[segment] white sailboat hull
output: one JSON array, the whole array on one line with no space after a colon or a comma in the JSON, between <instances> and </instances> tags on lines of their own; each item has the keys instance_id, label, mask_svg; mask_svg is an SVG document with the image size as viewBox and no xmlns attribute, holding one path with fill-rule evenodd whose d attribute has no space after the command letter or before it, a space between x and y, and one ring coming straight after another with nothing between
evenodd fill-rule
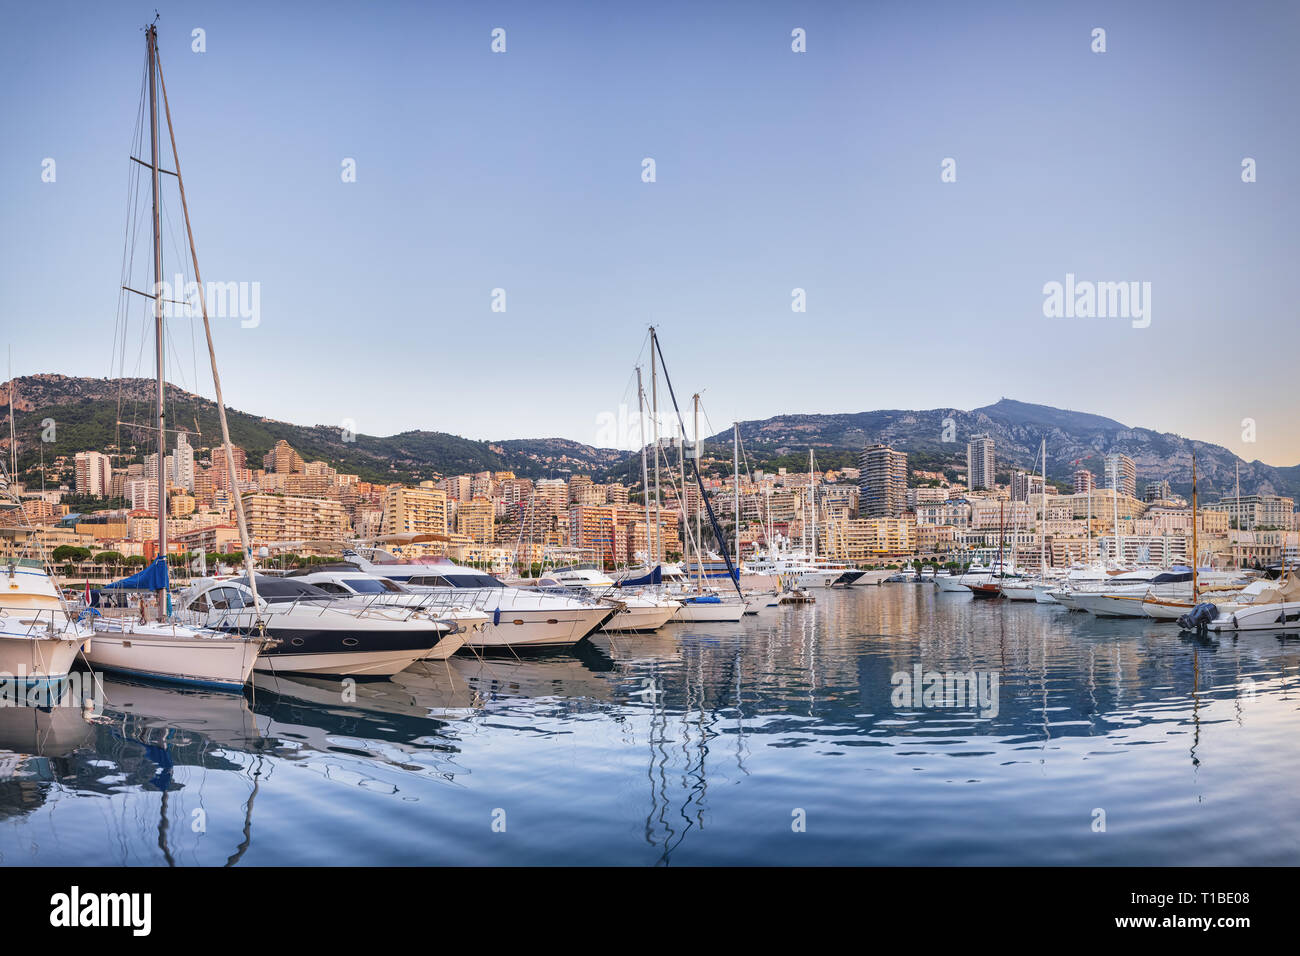
<instances>
[{"instance_id":1,"label":"white sailboat hull","mask_svg":"<svg viewBox=\"0 0 1300 956\"><path fill-rule=\"evenodd\" d=\"M674 617L678 610L678 605L665 603L642 606L628 606L618 611L601 629L607 632L648 632L658 630Z\"/></svg>"},{"instance_id":2,"label":"white sailboat hull","mask_svg":"<svg viewBox=\"0 0 1300 956\"><path fill-rule=\"evenodd\" d=\"M717 622L721 623L741 621L745 613L745 604L721 602L716 604L708 603L684 603L673 619L676 622L694 623Z\"/></svg>"},{"instance_id":3,"label":"white sailboat hull","mask_svg":"<svg viewBox=\"0 0 1300 956\"><path fill-rule=\"evenodd\" d=\"M214 636L194 634L186 629L155 626L140 629L97 630L86 654L92 667L169 681L238 688L248 681L263 644L262 639L233 636Z\"/></svg>"}]
</instances>

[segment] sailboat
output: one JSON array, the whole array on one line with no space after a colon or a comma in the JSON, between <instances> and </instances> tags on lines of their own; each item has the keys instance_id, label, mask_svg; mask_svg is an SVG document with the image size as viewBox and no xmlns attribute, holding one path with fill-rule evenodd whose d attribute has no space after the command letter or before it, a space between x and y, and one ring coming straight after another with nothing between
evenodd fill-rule
<instances>
[{"instance_id":1,"label":"sailboat","mask_svg":"<svg viewBox=\"0 0 1300 956\"><path fill-rule=\"evenodd\" d=\"M152 299L155 332L158 517L158 558L140 573L108 586L107 590L153 592L155 604L151 613L95 617L94 636L85 654L92 666L151 678L239 689L247 682L259 654L272 640L263 633L233 635L181 623L172 614L167 557L167 521L166 438L163 281L160 205L160 167L158 95L161 90L175 168L170 172L177 179L197 284L201 286L175 140L157 49L156 25L146 27L146 72L151 157L148 162L133 156L132 161L150 168L152 196L153 288L151 296L122 285L125 292ZM216 384L217 404L231 475L234 471L230 441L205 302L202 315ZM245 558L251 576L251 550L239 495L234 495Z\"/></svg>"},{"instance_id":2,"label":"sailboat","mask_svg":"<svg viewBox=\"0 0 1300 956\"><path fill-rule=\"evenodd\" d=\"M727 550L725 540L704 490L697 463L694 469L700 502L707 512L727 569L729 583L735 588L735 597L721 595L715 589L705 587L703 573L704 560L699 531L692 537L684 506L686 477L685 432L672 384L663 358L656 331L653 325L649 331L652 362L652 390L657 397L657 369L654 361L656 357L663 370L665 381L676 412L678 425L679 465L681 481L678 498L683 503L682 520L688 543L695 545L695 567L697 578L695 586L669 596L681 601L681 608L673 619L677 622L739 622L745 614L746 602L739 585L739 573ZM653 419L656 423L656 510L659 498L658 475L657 399ZM696 429L698 441L698 423Z\"/></svg>"}]
</instances>

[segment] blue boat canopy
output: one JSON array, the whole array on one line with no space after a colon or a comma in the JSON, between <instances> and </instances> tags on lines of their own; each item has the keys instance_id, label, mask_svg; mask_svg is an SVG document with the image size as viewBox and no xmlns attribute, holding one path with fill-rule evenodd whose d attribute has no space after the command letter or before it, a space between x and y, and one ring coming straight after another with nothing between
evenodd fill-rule
<instances>
[{"instance_id":1,"label":"blue boat canopy","mask_svg":"<svg viewBox=\"0 0 1300 956\"><path fill-rule=\"evenodd\" d=\"M631 587L647 585L657 585L662 583L662 567L657 565L651 572L638 578L626 579L616 583L620 587Z\"/></svg>"},{"instance_id":2,"label":"blue boat canopy","mask_svg":"<svg viewBox=\"0 0 1300 956\"><path fill-rule=\"evenodd\" d=\"M152 563L142 570L121 580L105 585L103 590L130 590L147 591L166 590L169 586L169 575L167 561L163 558L158 556Z\"/></svg>"}]
</instances>

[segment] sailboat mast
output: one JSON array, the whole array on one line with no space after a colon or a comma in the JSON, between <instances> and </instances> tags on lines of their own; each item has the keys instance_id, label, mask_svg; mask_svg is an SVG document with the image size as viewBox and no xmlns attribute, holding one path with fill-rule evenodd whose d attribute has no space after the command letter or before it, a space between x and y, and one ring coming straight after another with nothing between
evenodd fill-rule
<instances>
[{"instance_id":1,"label":"sailboat mast","mask_svg":"<svg viewBox=\"0 0 1300 956\"><path fill-rule=\"evenodd\" d=\"M153 285L157 390L156 403L158 439L157 477L158 491L158 538L159 554L165 561L167 556L166 518L167 514L165 386L164 326L162 292L162 265L160 205L159 128L158 124L156 62L157 64L156 27L150 24L146 32L150 119L152 212L154 279ZM164 611L165 591L161 589L157 592L160 613Z\"/></svg>"},{"instance_id":2,"label":"sailboat mast","mask_svg":"<svg viewBox=\"0 0 1300 956\"><path fill-rule=\"evenodd\" d=\"M254 568L251 537L248 531L246 516L235 472L235 463L221 381L217 365L212 334L195 246L169 105L160 63L155 50L154 58L158 65L158 73L173 159L196 285L200 291L200 306L213 378L219 420L223 441L229 483L244 556L244 562L254 605L254 615L260 624L260 601ZM206 569L206 555L203 564Z\"/></svg>"},{"instance_id":3,"label":"sailboat mast","mask_svg":"<svg viewBox=\"0 0 1300 956\"><path fill-rule=\"evenodd\" d=\"M642 492L645 515L646 537L646 560L648 566L651 560L651 517L646 442L645 413L645 395L642 382L642 372L639 364L636 368L638 396L638 420L640 433L641 453Z\"/></svg>"},{"instance_id":4,"label":"sailboat mast","mask_svg":"<svg viewBox=\"0 0 1300 956\"><path fill-rule=\"evenodd\" d=\"M17 460L14 415L15 384L12 371L12 346L9 350L9 385L8 389L9 407L9 435L11 458L10 480L17 483Z\"/></svg>"},{"instance_id":5,"label":"sailboat mast","mask_svg":"<svg viewBox=\"0 0 1300 956\"><path fill-rule=\"evenodd\" d=\"M693 396L694 411L693 416L693 456L695 460L695 466L698 470L700 450L699 414L700 396L696 392ZM698 563L698 576L701 590L703 586L702 553L702 546L701 501L697 500L695 511L697 554L700 559ZM682 481L684 492L685 486L685 476L683 467Z\"/></svg>"},{"instance_id":6,"label":"sailboat mast","mask_svg":"<svg viewBox=\"0 0 1300 956\"><path fill-rule=\"evenodd\" d=\"M1118 475L1118 455L1112 458L1112 489L1113 517L1115 528L1116 562L1122 562L1122 546L1120 536L1120 530L1118 514L1118 494L1119 490Z\"/></svg>"},{"instance_id":7,"label":"sailboat mast","mask_svg":"<svg viewBox=\"0 0 1300 956\"><path fill-rule=\"evenodd\" d=\"M654 471L655 525L654 533L655 543L655 564L662 564L663 558L661 527L660 463L659 459L660 441L657 396L657 339L655 328L651 325L650 330L651 347L652 411L652 425L654 444Z\"/></svg>"},{"instance_id":8,"label":"sailboat mast","mask_svg":"<svg viewBox=\"0 0 1300 956\"><path fill-rule=\"evenodd\" d=\"M1198 574L1197 570L1198 560L1197 513L1198 508L1195 452L1193 447L1192 454L1192 473L1193 541L1192 575L1193 591L1192 596L1193 606L1198 602Z\"/></svg>"},{"instance_id":9,"label":"sailboat mast","mask_svg":"<svg viewBox=\"0 0 1300 956\"><path fill-rule=\"evenodd\" d=\"M1046 492L1046 461L1045 438L1041 440L1042 465L1041 470L1040 501L1040 521L1039 525L1040 547L1040 579L1045 580L1046 559L1045 554Z\"/></svg>"},{"instance_id":10,"label":"sailboat mast","mask_svg":"<svg viewBox=\"0 0 1300 956\"><path fill-rule=\"evenodd\" d=\"M738 566L740 561L740 498L739 475L739 429L737 421L733 425L733 474L734 508L734 532L736 561Z\"/></svg>"},{"instance_id":11,"label":"sailboat mast","mask_svg":"<svg viewBox=\"0 0 1300 956\"><path fill-rule=\"evenodd\" d=\"M812 512L811 519L811 546L810 553L811 561L815 566L816 558L817 507L816 485L814 475L814 453L810 447L809 458L809 492Z\"/></svg>"}]
</instances>

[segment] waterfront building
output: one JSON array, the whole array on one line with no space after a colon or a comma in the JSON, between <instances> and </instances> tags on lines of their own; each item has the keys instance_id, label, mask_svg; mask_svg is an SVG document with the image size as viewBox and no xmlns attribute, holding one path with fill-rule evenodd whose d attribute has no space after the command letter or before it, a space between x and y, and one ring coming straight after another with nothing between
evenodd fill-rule
<instances>
[{"instance_id":1,"label":"waterfront building","mask_svg":"<svg viewBox=\"0 0 1300 956\"><path fill-rule=\"evenodd\" d=\"M1239 496L1222 496L1219 501L1201 505L1206 512L1220 512L1227 515L1229 527L1236 530L1251 531L1259 529L1273 529L1292 530L1295 522L1295 500L1289 497L1267 494L1255 494Z\"/></svg>"},{"instance_id":2,"label":"waterfront building","mask_svg":"<svg viewBox=\"0 0 1300 956\"><path fill-rule=\"evenodd\" d=\"M1073 488L1075 494L1085 494L1096 487L1095 476L1090 470L1084 469L1078 469L1073 474Z\"/></svg>"}]
</instances>

